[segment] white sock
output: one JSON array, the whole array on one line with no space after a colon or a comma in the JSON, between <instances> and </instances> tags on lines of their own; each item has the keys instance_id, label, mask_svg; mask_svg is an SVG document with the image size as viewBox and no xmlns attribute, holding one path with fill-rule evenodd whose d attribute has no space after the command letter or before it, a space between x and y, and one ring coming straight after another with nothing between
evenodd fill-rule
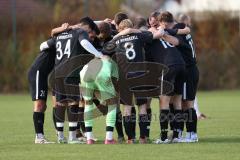
<instances>
[{"instance_id":1,"label":"white sock","mask_svg":"<svg viewBox=\"0 0 240 160\"><path fill-rule=\"evenodd\" d=\"M59 131L57 132L58 136L58 139L64 139L64 135L63 131Z\"/></svg>"},{"instance_id":2,"label":"white sock","mask_svg":"<svg viewBox=\"0 0 240 160\"><path fill-rule=\"evenodd\" d=\"M41 133L37 133L36 136L36 138L41 139L45 138L43 137L45 136Z\"/></svg>"},{"instance_id":3,"label":"white sock","mask_svg":"<svg viewBox=\"0 0 240 160\"><path fill-rule=\"evenodd\" d=\"M113 132L111 131L107 131L106 134L106 140L113 140Z\"/></svg>"},{"instance_id":4,"label":"white sock","mask_svg":"<svg viewBox=\"0 0 240 160\"><path fill-rule=\"evenodd\" d=\"M198 118L201 114L201 112L199 110L197 97L195 97L194 104L194 108L196 111L197 116Z\"/></svg>"},{"instance_id":5,"label":"white sock","mask_svg":"<svg viewBox=\"0 0 240 160\"><path fill-rule=\"evenodd\" d=\"M87 141L88 140L95 138L93 136L93 132L86 132Z\"/></svg>"},{"instance_id":6,"label":"white sock","mask_svg":"<svg viewBox=\"0 0 240 160\"><path fill-rule=\"evenodd\" d=\"M71 141L76 139L76 131L69 131L69 140Z\"/></svg>"}]
</instances>

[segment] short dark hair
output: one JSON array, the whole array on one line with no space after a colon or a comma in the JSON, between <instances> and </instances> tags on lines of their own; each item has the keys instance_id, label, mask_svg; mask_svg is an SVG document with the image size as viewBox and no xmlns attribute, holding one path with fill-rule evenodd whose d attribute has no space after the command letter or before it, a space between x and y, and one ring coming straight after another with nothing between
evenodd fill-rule
<instances>
[{"instance_id":1,"label":"short dark hair","mask_svg":"<svg viewBox=\"0 0 240 160\"><path fill-rule=\"evenodd\" d=\"M103 21L104 22L100 22L98 25L98 29L99 28L101 34L104 34L108 36L111 36L112 30L110 24Z\"/></svg>"},{"instance_id":2,"label":"short dark hair","mask_svg":"<svg viewBox=\"0 0 240 160\"><path fill-rule=\"evenodd\" d=\"M122 12L117 12L119 13L115 14L114 18L115 24L119 25L122 20L127 19L128 19L128 15Z\"/></svg>"},{"instance_id":3,"label":"short dark hair","mask_svg":"<svg viewBox=\"0 0 240 160\"><path fill-rule=\"evenodd\" d=\"M170 12L166 11L162 12L158 17L158 20L161 22L165 22L170 23L174 22L174 20L173 16Z\"/></svg>"},{"instance_id":4,"label":"short dark hair","mask_svg":"<svg viewBox=\"0 0 240 160\"><path fill-rule=\"evenodd\" d=\"M160 12L155 11L151 13L149 17L149 18L153 17L157 19L160 14Z\"/></svg>"},{"instance_id":5,"label":"short dark hair","mask_svg":"<svg viewBox=\"0 0 240 160\"><path fill-rule=\"evenodd\" d=\"M79 22L81 25L88 25L92 30L96 32L97 36L100 32L98 28L98 27L90 17L83 17L85 18L81 18Z\"/></svg>"},{"instance_id":6,"label":"short dark hair","mask_svg":"<svg viewBox=\"0 0 240 160\"><path fill-rule=\"evenodd\" d=\"M136 18L134 28L140 29L139 28L147 26L147 22L145 18L141 17L137 17L139 18Z\"/></svg>"}]
</instances>

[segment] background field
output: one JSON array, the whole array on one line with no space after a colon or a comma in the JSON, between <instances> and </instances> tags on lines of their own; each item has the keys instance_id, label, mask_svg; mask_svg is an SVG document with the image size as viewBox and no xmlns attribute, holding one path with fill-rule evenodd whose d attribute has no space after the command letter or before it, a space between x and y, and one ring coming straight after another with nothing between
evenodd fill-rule
<instances>
[{"instance_id":1,"label":"background field","mask_svg":"<svg viewBox=\"0 0 240 160\"><path fill-rule=\"evenodd\" d=\"M240 160L240 127L239 123L240 103L240 91L215 91L213 92L200 92L198 95L201 111L206 113L210 118L199 122L198 132L199 131L200 142L196 144L180 144L158 145L151 144L143 145L138 144L134 145L128 145L124 144L120 145L108 145L98 144L90 146L84 145L62 145L58 144L48 145L37 145L33 144L34 134L32 119L32 103L29 96L25 94L21 95L0 95L0 104L1 108L0 117L0 160L14 159L23 160L38 159L109 159L113 160L118 159L135 159L139 160L154 159L198 159L205 159L209 160L214 159L223 159ZM46 117L45 127L45 133L49 139L55 141L56 138L51 119L51 102L49 101ZM98 118L95 122L95 136L102 141L104 138L104 118ZM159 134L159 124L155 117L151 127L151 138L157 138ZM157 100L153 100L152 106L154 113L158 113Z\"/></svg>"}]
</instances>

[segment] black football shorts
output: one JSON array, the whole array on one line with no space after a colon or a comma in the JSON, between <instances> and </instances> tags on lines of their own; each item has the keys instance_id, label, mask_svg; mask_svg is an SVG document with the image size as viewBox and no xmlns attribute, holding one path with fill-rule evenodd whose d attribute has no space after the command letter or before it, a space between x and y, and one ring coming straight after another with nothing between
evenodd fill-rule
<instances>
[{"instance_id":1,"label":"black football shorts","mask_svg":"<svg viewBox=\"0 0 240 160\"><path fill-rule=\"evenodd\" d=\"M183 95L182 99L188 101L193 101L195 99L198 86L199 78L199 71L196 65L192 65L194 66L188 67L186 68L185 73L185 80L183 84Z\"/></svg>"},{"instance_id":2,"label":"black football shorts","mask_svg":"<svg viewBox=\"0 0 240 160\"><path fill-rule=\"evenodd\" d=\"M30 88L31 96L33 101L40 100L47 100L48 88L48 75L43 72L45 71L31 69L28 73L28 79Z\"/></svg>"}]
</instances>

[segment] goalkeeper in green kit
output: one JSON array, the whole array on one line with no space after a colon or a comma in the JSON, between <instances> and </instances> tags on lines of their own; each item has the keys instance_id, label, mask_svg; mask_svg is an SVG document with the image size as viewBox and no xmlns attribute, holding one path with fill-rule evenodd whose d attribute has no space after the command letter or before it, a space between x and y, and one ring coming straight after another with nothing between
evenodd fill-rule
<instances>
[{"instance_id":1,"label":"goalkeeper in green kit","mask_svg":"<svg viewBox=\"0 0 240 160\"><path fill-rule=\"evenodd\" d=\"M103 58L95 58L88 63L83 68L80 73L81 83L80 85L85 103L84 115L86 131L87 140L87 144L94 144L92 129L93 131L93 119L97 117L93 115L96 110L96 108L93 103L93 100L96 96L102 103L106 103L107 108L106 119L106 135L105 144L114 144L116 143L113 137L113 132L116 120L116 110L118 103L119 105L119 100L118 95L116 91L116 86L118 78L118 68L116 63L110 58L113 53L114 55L115 44L107 43L103 48L102 54L104 54Z\"/></svg>"}]
</instances>

